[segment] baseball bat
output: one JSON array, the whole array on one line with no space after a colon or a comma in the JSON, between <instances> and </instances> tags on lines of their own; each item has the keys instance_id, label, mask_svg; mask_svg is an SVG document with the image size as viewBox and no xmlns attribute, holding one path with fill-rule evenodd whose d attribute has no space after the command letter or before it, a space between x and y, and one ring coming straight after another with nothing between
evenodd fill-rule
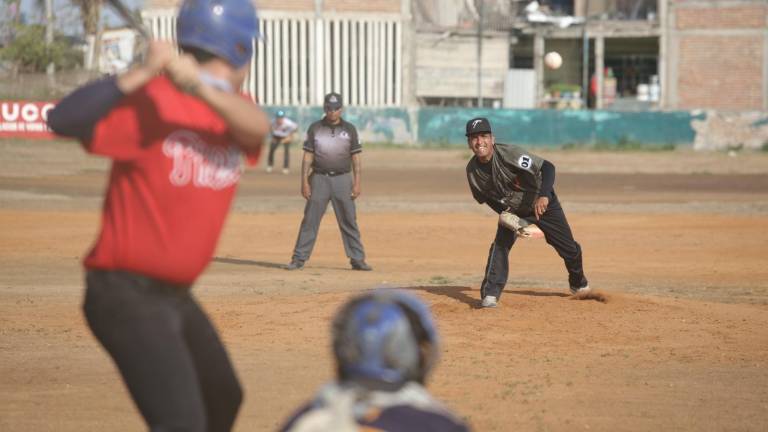
<instances>
[{"instance_id":1,"label":"baseball bat","mask_svg":"<svg viewBox=\"0 0 768 432\"><path fill-rule=\"evenodd\" d=\"M132 28L139 32L142 37L147 40L151 39L151 35L149 31L145 26L139 17L138 17L125 6L121 0L106 0L107 2L122 19Z\"/></svg>"}]
</instances>

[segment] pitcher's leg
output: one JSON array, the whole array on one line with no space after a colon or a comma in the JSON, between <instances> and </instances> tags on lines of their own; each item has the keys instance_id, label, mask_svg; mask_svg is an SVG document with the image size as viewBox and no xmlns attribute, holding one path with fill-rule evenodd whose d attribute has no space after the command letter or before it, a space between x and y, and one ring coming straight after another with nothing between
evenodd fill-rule
<instances>
[{"instance_id":1,"label":"pitcher's leg","mask_svg":"<svg viewBox=\"0 0 768 432\"><path fill-rule=\"evenodd\" d=\"M364 249L361 241L360 234L356 219L356 207L355 202L351 198L352 183L350 174L331 177L333 189L331 199L332 204L342 236L343 243L347 257L355 261L365 261L365 256Z\"/></svg>"},{"instance_id":2,"label":"pitcher's leg","mask_svg":"<svg viewBox=\"0 0 768 432\"><path fill-rule=\"evenodd\" d=\"M496 237L490 247L483 281L481 285L481 298L488 296L493 296L499 298L508 280L509 264L509 256L510 250L516 239L516 234L512 231L499 225L497 229Z\"/></svg>"},{"instance_id":3,"label":"pitcher's leg","mask_svg":"<svg viewBox=\"0 0 768 432\"><path fill-rule=\"evenodd\" d=\"M309 259L315 243L322 218L326 210L330 196L331 189L328 181L329 177L317 174L310 177L311 189L311 195L305 206L304 216L300 228L293 255L293 260L303 263Z\"/></svg>"},{"instance_id":4,"label":"pitcher's leg","mask_svg":"<svg viewBox=\"0 0 768 432\"><path fill-rule=\"evenodd\" d=\"M569 276L569 286L578 288L586 286L588 282L585 276L582 261L582 251L580 246L575 240L562 208L558 206L548 208L537 224L544 233L547 243L552 246L563 260Z\"/></svg>"}]
</instances>

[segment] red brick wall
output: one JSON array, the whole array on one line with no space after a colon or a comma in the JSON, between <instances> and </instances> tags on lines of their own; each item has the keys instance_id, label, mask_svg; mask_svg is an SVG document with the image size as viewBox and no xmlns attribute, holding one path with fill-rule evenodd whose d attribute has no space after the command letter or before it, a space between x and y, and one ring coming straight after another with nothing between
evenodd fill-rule
<instances>
[{"instance_id":1,"label":"red brick wall","mask_svg":"<svg viewBox=\"0 0 768 432\"><path fill-rule=\"evenodd\" d=\"M677 42L678 53L675 59L677 66L677 108L689 109L702 108L733 110L759 110L766 109L763 93L768 85L765 81L766 60L764 31L768 14L768 2L763 0L743 1L686 1L676 0L673 5L675 22L671 23Z\"/></svg>"},{"instance_id":2,"label":"red brick wall","mask_svg":"<svg viewBox=\"0 0 768 432\"><path fill-rule=\"evenodd\" d=\"M324 10L328 11L345 12L375 12L396 13L400 13L401 9L401 0L324 0Z\"/></svg>"},{"instance_id":3,"label":"red brick wall","mask_svg":"<svg viewBox=\"0 0 768 432\"><path fill-rule=\"evenodd\" d=\"M735 110L742 109L761 109L763 102L763 40L762 36L705 36L695 35L680 37L680 55L678 59L678 100L681 108L709 108Z\"/></svg>"},{"instance_id":4,"label":"red brick wall","mask_svg":"<svg viewBox=\"0 0 768 432\"><path fill-rule=\"evenodd\" d=\"M690 29L761 29L765 27L766 23L766 12L768 8L764 5L747 5L737 6L725 6L717 8L713 7L704 7L680 8L676 10L677 15L676 28L681 30Z\"/></svg>"},{"instance_id":5,"label":"red brick wall","mask_svg":"<svg viewBox=\"0 0 768 432\"><path fill-rule=\"evenodd\" d=\"M256 2L258 8L262 10L303 11L314 11L315 6L314 4L314 0L260 0Z\"/></svg>"}]
</instances>

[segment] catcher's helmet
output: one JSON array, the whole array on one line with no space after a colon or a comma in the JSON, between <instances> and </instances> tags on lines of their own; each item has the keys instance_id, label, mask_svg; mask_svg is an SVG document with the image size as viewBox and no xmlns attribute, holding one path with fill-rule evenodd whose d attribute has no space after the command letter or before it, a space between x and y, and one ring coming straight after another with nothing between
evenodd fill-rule
<instances>
[{"instance_id":1,"label":"catcher's helmet","mask_svg":"<svg viewBox=\"0 0 768 432\"><path fill-rule=\"evenodd\" d=\"M177 18L177 39L180 46L197 48L221 58L238 68L244 65L251 59L253 52L253 39L261 36L256 9L251 0L185 0L181 5Z\"/></svg>"},{"instance_id":2,"label":"catcher's helmet","mask_svg":"<svg viewBox=\"0 0 768 432\"><path fill-rule=\"evenodd\" d=\"M436 329L427 306L415 296L397 290L378 290L353 299L341 308L333 322L333 348L337 361L338 374L341 380L352 381L375 386L396 388L410 381L424 382L438 356L438 337Z\"/></svg>"}]
</instances>

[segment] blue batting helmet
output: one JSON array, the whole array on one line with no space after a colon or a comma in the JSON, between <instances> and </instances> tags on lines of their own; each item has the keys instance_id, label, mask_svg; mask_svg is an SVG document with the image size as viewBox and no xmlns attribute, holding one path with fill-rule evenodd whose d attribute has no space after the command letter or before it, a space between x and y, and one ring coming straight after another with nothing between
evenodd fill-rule
<instances>
[{"instance_id":1,"label":"blue batting helmet","mask_svg":"<svg viewBox=\"0 0 768 432\"><path fill-rule=\"evenodd\" d=\"M253 52L253 39L260 36L259 26L256 8L250 0L184 0L180 8L177 18L177 39L180 46L197 48L224 59L237 68L243 66L251 59Z\"/></svg>"},{"instance_id":2,"label":"blue batting helmet","mask_svg":"<svg viewBox=\"0 0 768 432\"><path fill-rule=\"evenodd\" d=\"M285 117L286 114L285 113L283 110L278 110L276 113L276 117L281 118L281 117Z\"/></svg>"},{"instance_id":3,"label":"blue batting helmet","mask_svg":"<svg viewBox=\"0 0 768 432\"><path fill-rule=\"evenodd\" d=\"M379 385L398 387L410 380L423 383L437 360L439 348L437 331L427 306L415 296L397 290L377 290L353 299L341 308L333 322L333 348L337 361L339 379Z\"/></svg>"}]
</instances>

